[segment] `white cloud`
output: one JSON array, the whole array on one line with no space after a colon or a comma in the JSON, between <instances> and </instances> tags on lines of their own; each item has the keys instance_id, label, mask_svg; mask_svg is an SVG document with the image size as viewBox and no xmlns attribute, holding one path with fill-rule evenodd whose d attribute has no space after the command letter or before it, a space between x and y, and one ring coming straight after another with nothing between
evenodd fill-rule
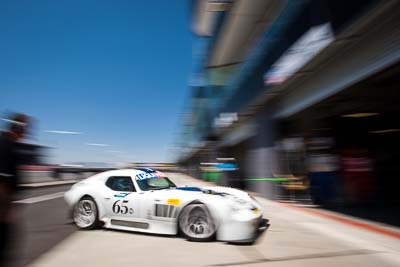
<instances>
[{"instance_id":1,"label":"white cloud","mask_svg":"<svg viewBox=\"0 0 400 267\"><path fill-rule=\"evenodd\" d=\"M46 130L45 132L47 133L62 134L77 135L82 134L82 132L73 131L69 131L55 130Z\"/></svg>"},{"instance_id":2,"label":"white cloud","mask_svg":"<svg viewBox=\"0 0 400 267\"><path fill-rule=\"evenodd\" d=\"M114 153L125 154L126 152L121 151L117 150L110 150L105 152Z\"/></svg>"},{"instance_id":3,"label":"white cloud","mask_svg":"<svg viewBox=\"0 0 400 267\"><path fill-rule=\"evenodd\" d=\"M8 119L4 118L0 118L2 120L13 124L22 125L26 125L26 123L24 123Z\"/></svg>"},{"instance_id":4,"label":"white cloud","mask_svg":"<svg viewBox=\"0 0 400 267\"><path fill-rule=\"evenodd\" d=\"M92 146L107 147L111 146L112 145L100 143L86 143L86 145Z\"/></svg>"}]
</instances>

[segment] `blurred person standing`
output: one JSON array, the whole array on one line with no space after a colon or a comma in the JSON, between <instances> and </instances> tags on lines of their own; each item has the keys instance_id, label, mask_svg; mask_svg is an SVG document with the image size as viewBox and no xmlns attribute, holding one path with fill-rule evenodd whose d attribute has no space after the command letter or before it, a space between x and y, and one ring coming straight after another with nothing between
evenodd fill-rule
<instances>
[{"instance_id":1,"label":"blurred person standing","mask_svg":"<svg viewBox=\"0 0 400 267\"><path fill-rule=\"evenodd\" d=\"M21 114L13 115L10 120L6 120L10 123L7 131L1 133L0 138L0 266L4 265L6 255L12 240L12 229L14 221L13 219L15 212L13 209L12 202L17 190L18 179L17 166L19 164L20 154L18 151L18 142L22 140L27 132L28 121L29 119L27 115Z\"/></svg>"},{"instance_id":2,"label":"blurred person standing","mask_svg":"<svg viewBox=\"0 0 400 267\"><path fill-rule=\"evenodd\" d=\"M336 189L337 185L337 174L339 170L339 161L337 156L333 151L333 138L327 137L317 137L315 138L311 138L308 143L308 176L311 188L310 189L311 196L314 204L323 205L331 205L335 203L337 195Z\"/></svg>"}]
</instances>

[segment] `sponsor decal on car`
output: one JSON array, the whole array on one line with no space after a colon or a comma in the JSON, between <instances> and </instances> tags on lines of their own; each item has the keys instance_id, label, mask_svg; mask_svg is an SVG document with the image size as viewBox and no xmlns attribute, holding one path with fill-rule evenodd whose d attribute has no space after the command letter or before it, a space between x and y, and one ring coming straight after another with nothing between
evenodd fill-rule
<instances>
[{"instance_id":1,"label":"sponsor decal on car","mask_svg":"<svg viewBox=\"0 0 400 267\"><path fill-rule=\"evenodd\" d=\"M166 177L163 173L156 171L154 172L145 172L138 174L135 176L136 180L143 180L157 178L162 178Z\"/></svg>"},{"instance_id":2,"label":"sponsor decal on car","mask_svg":"<svg viewBox=\"0 0 400 267\"><path fill-rule=\"evenodd\" d=\"M114 195L114 197L121 198L123 198L130 194L131 193L126 192L122 192L124 193L119 193Z\"/></svg>"},{"instance_id":3,"label":"sponsor decal on car","mask_svg":"<svg viewBox=\"0 0 400 267\"><path fill-rule=\"evenodd\" d=\"M198 192L203 192L201 191L203 190L198 187L193 187L186 186L182 187L176 187L177 190L189 191Z\"/></svg>"},{"instance_id":4,"label":"sponsor decal on car","mask_svg":"<svg viewBox=\"0 0 400 267\"><path fill-rule=\"evenodd\" d=\"M180 203L180 199L174 198L170 198L168 199L167 200L167 204L170 205L174 205L178 206Z\"/></svg>"},{"instance_id":5,"label":"sponsor decal on car","mask_svg":"<svg viewBox=\"0 0 400 267\"><path fill-rule=\"evenodd\" d=\"M116 201L115 201L112 207L112 209L113 213L118 214L132 214L134 213L133 208L131 208L127 206L128 202L128 200L118 200Z\"/></svg>"}]
</instances>

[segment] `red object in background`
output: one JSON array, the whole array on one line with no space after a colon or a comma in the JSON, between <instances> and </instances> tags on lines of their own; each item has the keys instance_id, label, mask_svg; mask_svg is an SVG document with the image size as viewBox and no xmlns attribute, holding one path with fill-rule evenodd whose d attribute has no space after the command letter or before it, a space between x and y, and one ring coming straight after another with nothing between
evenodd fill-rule
<instances>
[{"instance_id":1,"label":"red object in background","mask_svg":"<svg viewBox=\"0 0 400 267\"><path fill-rule=\"evenodd\" d=\"M370 200L372 196L373 190L373 178L372 174L373 170L372 161L367 154L367 150L365 149L353 148L355 149L347 149L342 159L342 169L344 184L344 188L346 195L347 200L354 202L366 202Z\"/></svg>"},{"instance_id":2,"label":"red object in background","mask_svg":"<svg viewBox=\"0 0 400 267\"><path fill-rule=\"evenodd\" d=\"M54 169L50 166L34 165L20 165L19 167L18 165L18 170L23 171L51 171Z\"/></svg>"},{"instance_id":3,"label":"red object in background","mask_svg":"<svg viewBox=\"0 0 400 267\"><path fill-rule=\"evenodd\" d=\"M377 224L365 223L361 221L357 220L337 214L330 213L310 208L298 206L291 204L287 203L275 202L282 206L311 214L336 221L345 224L362 229L368 231L373 232L390 237L397 239L400 239L400 234L398 231L394 231L381 226Z\"/></svg>"}]
</instances>

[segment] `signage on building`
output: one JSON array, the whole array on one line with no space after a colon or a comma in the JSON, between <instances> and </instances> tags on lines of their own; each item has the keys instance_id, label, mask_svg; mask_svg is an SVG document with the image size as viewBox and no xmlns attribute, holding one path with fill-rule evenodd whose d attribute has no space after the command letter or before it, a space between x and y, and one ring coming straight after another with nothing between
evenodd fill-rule
<instances>
[{"instance_id":1,"label":"signage on building","mask_svg":"<svg viewBox=\"0 0 400 267\"><path fill-rule=\"evenodd\" d=\"M274 85L281 84L295 73L327 46L334 41L334 35L329 22L324 24L312 27L295 42L272 66L268 72L264 76L264 81L265 85Z\"/></svg>"},{"instance_id":2,"label":"signage on building","mask_svg":"<svg viewBox=\"0 0 400 267\"><path fill-rule=\"evenodd\" d=\"M238 120L238 114L236 113L220 113L218 117L214 119L214 127L218 128L227 127L231 125Z\"/></svg>"}]
</instances>

